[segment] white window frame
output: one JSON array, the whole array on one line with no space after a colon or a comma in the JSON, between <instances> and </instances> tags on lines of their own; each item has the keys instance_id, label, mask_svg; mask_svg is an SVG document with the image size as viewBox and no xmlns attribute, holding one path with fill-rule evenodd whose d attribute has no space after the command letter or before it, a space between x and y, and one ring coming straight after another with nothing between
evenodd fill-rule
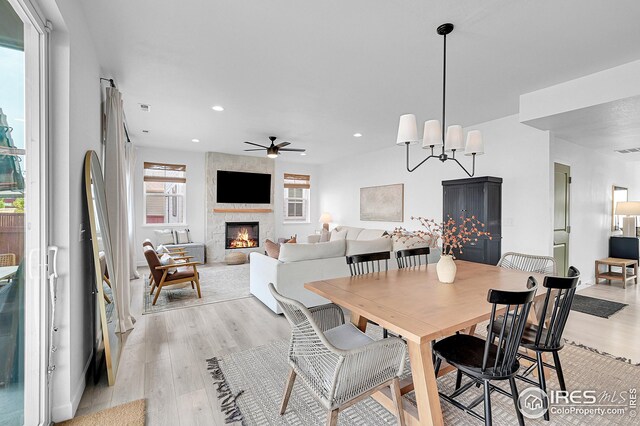
<instances>
[{"instance_id":1,"label":"white window frame","mask_svg":"<svg viewBox=\"0 0 640 426\"><path fill-rule=\"evenodd\" d=\"M310 223L310 189L302 189L303 195L301 198L288 196L289 190L294 188L284 188L283 207L283 221L285 224L298 223ZM302 202L303 214L302 216L289 216L288 211L289 204L291 200L299 202Z\"/></svg>"},{"instance_id":2,"label":"white window frame","mask_svg":"<svg viewBox=\"0 0 640 426\"><path fill-rule=\"evenodd\" d=\"M173 195L167 194L163 194L147 193L146 188L146 183L144 179L146 169L143 166L143 177L142 181L143 189L143 226L148 227L154 227L165 226L163 227L181 226L188 227L187 214L188 211L187 206L187 199L188 179L186 169L184 175L185 180L184 185L184 194L177 194ZM183 222L147 223L147 197L169 197L182 198L182 214Z\"/></svg>"}]
</instances>

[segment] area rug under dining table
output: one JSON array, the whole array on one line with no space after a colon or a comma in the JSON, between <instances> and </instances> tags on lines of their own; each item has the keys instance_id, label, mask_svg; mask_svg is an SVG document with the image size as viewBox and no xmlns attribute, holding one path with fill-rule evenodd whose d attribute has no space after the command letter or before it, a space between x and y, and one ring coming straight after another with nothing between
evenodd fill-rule
<instances>
[{"instance_id":1,"label":"area rug under dining table","mask_svg":"<svg viewBox=\"0 0 640 426\"><path fill-rule=\"evenodd\" d=\"M244 351L213 358L207 361L207 367L212 376L212 383L219 393L222 411L230 423L248 425L296 425L307 426L324 424L327 412L307 390L300 380L296 382L286 413L282 417L278 413L289 367L287 361L288 341L282 340ZM590 416L581 414L552 414L550 423L540 419L526 419L526 424L555 425L582 425L586 424L611 425L629 425L640 424L639 418L630 413L628 396L631 389L637 389L639 383L640 367L636 366L575 346L567 345L560 353L569 390L596 390L598 397L604 392L617 396L617 402L625 395L627 401L619 406L626 409L623 415ZM340 425L383 425L396 424L395 416L370 397L341 412L338 421ZM494 425L509 425L517 424L514 405L511 399L494 392L491 399ZM441 402L445 424L451 425L470 424L481 424L476 419L446 403ZM455 371L437 379L440 391L451 393L455 385ZM473 387L460 398L465 404L481 395L481 389ZM560 389L553 371L547 383L548 389ZM366 332L375 338L381 338L379 327L370 326ZM403 396L415 406L414 392ZM518 387L521 392L530 386L518 380ZM475 408L478 413L483 414L482 404ZM409 374L410 368L407 362L405 375Z\"/></svg>"}]
</instances>

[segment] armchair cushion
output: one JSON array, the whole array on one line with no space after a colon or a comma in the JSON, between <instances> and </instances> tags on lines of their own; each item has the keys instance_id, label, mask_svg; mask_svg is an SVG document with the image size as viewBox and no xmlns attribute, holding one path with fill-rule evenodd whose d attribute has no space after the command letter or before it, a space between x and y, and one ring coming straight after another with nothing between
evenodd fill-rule
<instances>
[{"instance_id":1,"label":"armchair cushion","mask_svg":"<svg viewBox=\"0 0 640 426\"><path fill-rule=\"evenodd\" d=\"M330 343L338 349L347 350L358 348L364 346L373 341L374 340L362 332L351 323L347 323L331 329L323 333Z\"/></svg>"}]
</instances>

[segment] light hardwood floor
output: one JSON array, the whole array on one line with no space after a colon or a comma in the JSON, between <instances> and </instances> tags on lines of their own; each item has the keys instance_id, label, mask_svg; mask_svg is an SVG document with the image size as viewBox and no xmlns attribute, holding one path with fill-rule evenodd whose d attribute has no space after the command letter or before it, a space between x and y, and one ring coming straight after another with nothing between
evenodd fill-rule
<instances>
[{"instance_id":1,"label":"light hardwood floor","mask_svg":"<svg viewBox=\"0 0 640 426\"><path fill-rule=\"evenodd\" d=\"M626 289L622 288L621 283L615 283L611 285L605 284L592 285L583 289L579 289L577 294L624 303L629 305L608 319L601 318L583 313L572 311L569 317L565 331L563 336L570 342L576 342L609 354L627 359L634 364L640 363L640 346L637 342L640 337L640 284L628 284Z\"/></svg>"},{"instance_id":2,"label":"light hardwood floor","mask_svg":"<svg viewBox=\"0 0 640 426\"><path fill-rule=\"evenodd\" d=\"M104 379L96 385L88 383L77 413L81 415L142 398L147 400L147 425L224 425L224 420L218 409L217 397L205 363L205 359L265 344L273 340L289 338L289 326L284 318L273 313L253 297L141 316L143 280L133 282L132 309L137 320L135 329L126 336L115 386L109 387ZM626 290L616 286L598 285L580 289L579 294L626 303L630 305L609 319L603 319L576 312L571 313L565 333L566 338L614 355L630 359L635 363L640 363L640 346L637 341L640 330L640 292L637 285L628 285Z\"/></svg>"},{"instance_id":3,"label":"light hardwood floor","mask_svg":"<svg viewBox=\"0 0 640 426\"><path fill-rule=\"evenodd\" d=\"M132 282L132 309L137 320L135 328L126 336L115 386L107 386L105 377L96 385L88 382L76 415L81 415L142 398L147 399L147 425L224 425L224 420L218 409L217 395L206 367L205 359L262 345L274 340L286 339L289 335L289 325L283 317L276 315L254 297L146 315L141 315L143 279Z\"/></svg>"}]
</instances>

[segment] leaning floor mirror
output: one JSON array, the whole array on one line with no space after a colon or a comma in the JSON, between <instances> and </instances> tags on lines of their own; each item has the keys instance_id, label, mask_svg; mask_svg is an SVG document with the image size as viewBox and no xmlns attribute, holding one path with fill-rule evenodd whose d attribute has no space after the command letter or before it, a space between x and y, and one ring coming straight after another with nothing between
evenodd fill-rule
<instances>
[{"instance_id":1,"label":"leaning floor mirror","mask_svg":"<svg viewBox=\"0 0 640 426\"><path fill-rule=\"evenodd\" d=\"M114 270L108 220L105 187L100 162L95 151L88 151L85 156L84 175L87 214L90 227L90 239L92 251L92 267L95 284L95 311L96 322L94 342L95 359L98 365L102 364L103 359L106 367L109 386L114 384L119 361L121 346L120 334L116 332L117 323L116 294L108 272Z\"/></svg>"}]
</instances>

